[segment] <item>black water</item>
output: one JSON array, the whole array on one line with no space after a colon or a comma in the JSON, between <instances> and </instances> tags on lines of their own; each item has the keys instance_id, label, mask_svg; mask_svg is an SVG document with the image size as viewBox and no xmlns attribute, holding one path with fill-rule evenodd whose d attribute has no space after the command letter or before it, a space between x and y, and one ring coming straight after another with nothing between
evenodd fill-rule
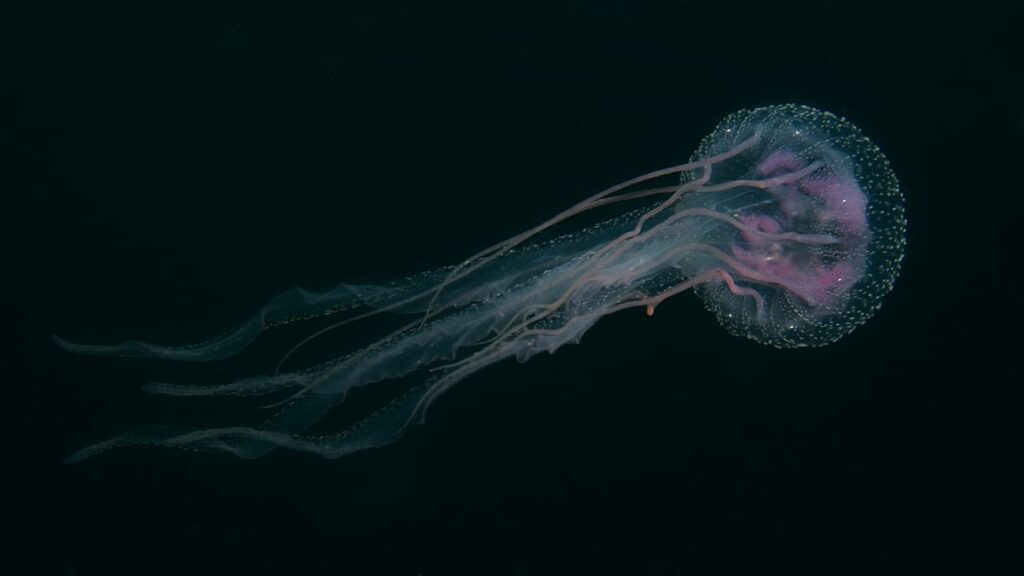
<instances>
[{"instance_id":1,"label":"black water","mask_svg":"<svg viewBox=\"0 0 1024 576\"><path fill-rule=\"evenodd\" d=\"M3 233L6 420L5 512L14 574L667 574L795 570L822 573L958 570L1010 571L1019 545L1019 338L1022 307L1018 225L1024 145L1024 85L1015 18L982 2L951 7L884 2L689 2L324 2L298 6L269 2L43 3L5 6L0 66ZM199 367L68 356L51 344L49 334L98 343L132 337L181 342L228 328L287 286L323 289L339 281L378 282L456 261L618 181L684 160L722 116L739 109L786 102L807 104L847 116L885 151L903 185L910 224L905 270L877 316L854 333L826 349L779 351L727 335L691 294L672 299L651 319L627 312L601 322L577 345L522 365L510 361L475 375L438 403L427 424L394 446L334 462L280 451L258 461L156 449L131 449L68 466L60 462L75 449L138 424L214 421L228 410L222 403L158 401L141 395L137 385L151 379L219 381L266 369L303 331L286 331L238 362Z\"/></svg>"}]
</instances>

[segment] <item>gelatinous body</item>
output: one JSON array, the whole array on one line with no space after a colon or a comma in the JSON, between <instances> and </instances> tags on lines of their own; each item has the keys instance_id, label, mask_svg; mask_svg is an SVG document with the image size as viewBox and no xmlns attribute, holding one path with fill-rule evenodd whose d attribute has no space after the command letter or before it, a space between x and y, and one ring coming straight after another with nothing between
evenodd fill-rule
<instances>
[{"instance_id":1,"label":"gelatinous body","mask_svg":"<svg viewBox=\"0 0 1024 576\"><path fill-rule=\"evenodd\" d=\"M459 265L386 286L340 285L328 294L291 290L271 300L255 318L221 337L195 346L173 347L132 341L116 345L81 345L57 339L63 347L78 353L130 355L188 361L211 361L237 354L269 326L328 313L348 314L338 322L309 336L299 346L325 332L386 315L407 315L408 321L376 342L319 365L210 386L150 384L147 391L170 396L285 396L261 427L228 427L194 430L161 426L142 427L78 451L70 460L80 460L115 447L142 444L227 452L252 459L280 446L335 457L391 442L424 419L431 403L453 385L486 366L513 356L523 362L538 352L550 352L579 339L602 316L637 306L652 314L660 301L694 288L728 331L779 347L820 346L841 338L872 316L896 278L903 253L905 220L898 184L881 152L850 123L829 113L802 106L786 105L740 111L729 116L703 141L690 162L634 178L591 197L523 233L477 253ZM392 399L341 432L312 435L307 431L355 389L393 380L409 382ZM584 213L621 209L597 224L541 242L537 233L564 228ZM641 188L673 174L681 177L676 184Z\"/></svg>"}]
</instances>

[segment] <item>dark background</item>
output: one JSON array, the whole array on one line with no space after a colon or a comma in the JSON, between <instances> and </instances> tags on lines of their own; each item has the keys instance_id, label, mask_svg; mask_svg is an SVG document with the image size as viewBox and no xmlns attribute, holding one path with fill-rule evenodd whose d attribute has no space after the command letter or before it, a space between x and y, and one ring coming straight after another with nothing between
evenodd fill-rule
<instances>
[{"instance_id":1,"label":"dark background","mask_svg":"<svg viewBox=\"0 0 1024 576\"><path fill-rule=\"evenodd\" d=\"M0 134L4 316L10 339L4 356L7 528L16 532L9 558L20 574L671 574L739 569L879 572L930 569L1009 570L1020 545L1019 419L1021 286L1019 222L1024 144L1024 103L1018 20L983 3L676 1L658 2L217 2L17 3L4 7L0 94L6 101ZM376 283L456 261L620 180L685 160L721 117L741 108L788 102L805 103L847 116L886 152L907 196L909 246L902 277L876 317L842 341L823 349L779 351L727 335L693 295L676 296L651 319L629 312L603 320L577 345L523 364L507 362L475 375L438 403L427 424L396 445L333 462L281 451L259 460L133 448L72 466L60 463L72 450L140 423L214 420L227 409L217 403L160 401L142 396L137 384L156 378L214 381L265 369L301 332L287 332L250 364L195 367L67 356L49 342L50 333L93 343L132 337L169 342L199 339L228 328L287 286L323 289L341 280Z\"/></svg>"}]
</instances>

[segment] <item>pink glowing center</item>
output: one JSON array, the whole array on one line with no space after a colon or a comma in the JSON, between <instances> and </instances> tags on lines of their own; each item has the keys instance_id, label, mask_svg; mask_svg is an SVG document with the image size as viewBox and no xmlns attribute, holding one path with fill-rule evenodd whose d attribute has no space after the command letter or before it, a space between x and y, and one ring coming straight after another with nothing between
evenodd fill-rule
<instances>
[{"instance_id":1,"label":"pink glowing center","mask_svg":"<svg viewBox=\"0 0 1024 576\"><path fill-rule=\"evenodd\" d=\"M767 191L776 198L777 214L748 214L740 216L739 220L753 230L772 235L790 232L801 234L830 234L835 240L830 246L798 245L765 239L765 235L748 230L740 230L742 242L734 242L731 247L733 256L752 271L751 277L781 286L813 307L823 310L842 297L864 274L864 258L853 247L866 244L869 235L866 212L867 198L850 171L833 172L825 176L816 176L816 171L794 182L774 187ZM782 149L769 155L757 166L757 173L766 178L798 171L809 163Z\"/></svg>"}]
</instances>

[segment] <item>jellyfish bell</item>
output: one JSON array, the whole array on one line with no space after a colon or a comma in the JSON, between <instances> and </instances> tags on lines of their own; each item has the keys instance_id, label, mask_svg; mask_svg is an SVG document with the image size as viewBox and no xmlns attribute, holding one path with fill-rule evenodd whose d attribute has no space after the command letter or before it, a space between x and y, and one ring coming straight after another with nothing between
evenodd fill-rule
<instances>
[{"instance_id":1,"label":"jellyfish bell","mask_svg":"<svg viewBox=\"0 0 1024 576\"><path fill-rule=\"evenodd\" d=\"M758 315L757 300L738 295L723 282L698 284L696 291L727 331L776 347L822 346L836 341L872 317L896 280L905 245L905 220L902 196L895 176L881 150L847 120L807 106L781 105L740 111L725 117L692 154L694 159L708 157L730 149L757 132L757 142L726 163L716 165L706 189L732 181L756 182L782 175L803 173L797 178L766 187L751 186L736 188L732 194L694 194L681 198L676 210L685 210L695 204L729 214L758 231L820 237L820 242L784 242L765 240L745 230L720 226L707 241L722 246L746 273L738 275L737 283L757 289L764 310ZM683 173L684 183L694 177L693 173Z\"/></svg>"},{"instance_id":2,"label":"jellyfish bell","mask_svg":"<svg viewBox=\"0 0 1024 576\"><path fill-rule=\"evenodd\" d=\"M204 429L156 426L138 428L79 450L68 459L78 461L120 446L151 445L220 452L253 459L281 447L333 458L393 442L425 418L432 403L455 384L490 365L512 357L522 361L579 340L603 316L636 307L652 315L662 301L693 288L728 331L777 347L821 346L836 341L870 318L894 283L903 253L905 223L902 196L884 155L855 126L837 116L801 105L780 105L741 111L726 117L700 145L689 162L636 177L594 195L511 238L479 251L458 265L382 286L339 285L325 294L293 289L274 297L250 320L223 335L195 345L170 346L134 341L111 345L78 344L54 337L59 346L80 354L137 356L189 362L209 362L238 354L269 327L319 316L340 315L339 320L310 334L282 356L275 372L207 386L152 382L143 389L158 395L195 398L244 396L268 398L269 417L258 427L233 425ZM312 366L289 370L292 352L330 330L340 330L355 322L371 322L385 314L408 317L404 324L373 343ZM308 429L345 402L350 392L385 381L410 382L404 390L339 432L311 435ZM567 227L602 206L618 213L597 223L542 241L539 233ZM679 176L675 185L655 185L661 178Z\"/></svg>"}]
</instances>

